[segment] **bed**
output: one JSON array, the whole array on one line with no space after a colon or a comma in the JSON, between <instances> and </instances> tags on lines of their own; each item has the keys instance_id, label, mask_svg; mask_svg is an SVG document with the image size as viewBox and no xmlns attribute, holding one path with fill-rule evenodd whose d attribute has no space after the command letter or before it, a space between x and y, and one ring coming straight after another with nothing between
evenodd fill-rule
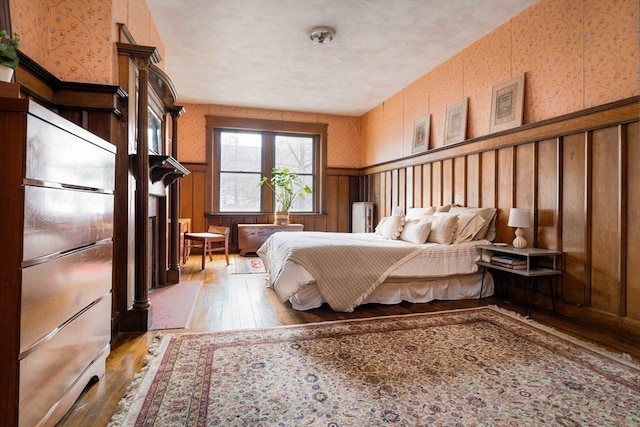
<instances>
[{"instance_id":1,"label":"bed","mask_svg":"<svg viewBox=\"0 0 640 427\"><path fill-rule=\"evenodd\" d=\"M411 208L406 214L383 218L374 233L293 232L272 234L257 252L267 271L267 286L272 288L282 302L289 301L294 309L307 310L319 307L326 302L334 311L351 312L358 305L370 303L397 304L403 301L422 303L434 300L447 300L477 298L492 295L494 287L490 274L483 275L476 263L480 256L479 245L487 244L495 238L495 209L482 208L450 207L450 212L433 212L434 208Z\"/></svg>"}]
</instances>

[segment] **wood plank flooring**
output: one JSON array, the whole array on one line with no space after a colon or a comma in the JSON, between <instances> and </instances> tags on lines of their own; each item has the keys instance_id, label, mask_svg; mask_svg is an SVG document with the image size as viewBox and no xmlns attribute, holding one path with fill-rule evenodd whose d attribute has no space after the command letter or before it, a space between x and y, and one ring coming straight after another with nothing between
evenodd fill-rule
<instances>
[{"instance_id":1,"label":"wood plank flooring","mask_svg":"<svg viewBox=\"0 0 640 427\"><path fill-rule=\"evenodd\" d=\"M214 260L207 263L205 270L200 270L200 256L191 257L182 270L182 281L202 280L203 284L192 315L189 331L216 331L249 328L260 328L313 322L447 310L492 304L524 314L524 307L491 297L479 301L475 300L434 302L423 304L404 303L390 306L373 304L359 307L352 313L337 313L324 306L318 309L302 312L294 310L288 304L282 304L271 289L264 287L264 274L231 274L231 270L225 264L223 255L214 255ZM86 388L74 406L59 423L57 427L106 426L115 412L133 377L141 369L149 346L160 331L145 333L121 333L111 343L111 353L107 360L107 372L104 378ZM640 349L637 344L614 335L610 331L594 329L534 308L531 315L534 320L584 340L593 342L612 351L630 354L636 360L640 360Z\"/></svg>"}]
</instances>

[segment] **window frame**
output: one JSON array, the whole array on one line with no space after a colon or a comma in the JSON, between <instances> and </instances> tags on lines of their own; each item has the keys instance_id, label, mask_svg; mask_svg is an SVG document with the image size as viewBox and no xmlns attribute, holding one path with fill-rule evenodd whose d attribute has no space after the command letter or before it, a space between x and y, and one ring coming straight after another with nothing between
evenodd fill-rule
<instances>
[{"instance_id":1,"label":"window frame","mask_svg":"<svg viewBox=\"0 0 640 427\"><path fill-rule=\"evenodd\" d=\"M264 185L261 192L261 211L255 212L233 212L229 211L221 212L219 204L219 174L220 170L219 147L219 132L226 130L232 131L265 132L272 135L275 140L275 134L315 136L314 147L314 162L313 169L316 176L315 188L312 195L313 201L313 210L309 212L295 212L295 215L316 215L325 212L326 165L327 137L327 124L319 123L294 122L206 115L206 159L207 157L205 212L222 215L271 215L275 209L273 197L268 187ZM265 165L265 156L271 159L275 159L272 149L276 144L264 144L267 149L263 150L263 165Z\"/></svg>"}]
</instances>

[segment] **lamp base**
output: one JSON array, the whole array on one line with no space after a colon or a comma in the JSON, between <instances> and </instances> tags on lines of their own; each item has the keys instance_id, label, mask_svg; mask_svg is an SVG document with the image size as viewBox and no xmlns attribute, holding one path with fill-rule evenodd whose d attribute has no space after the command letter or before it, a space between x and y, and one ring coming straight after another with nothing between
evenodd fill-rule
<instances>
[{"instance_id":1,"label":"lamp base","mask_svg":"<svg viewBox=\"0 0 640 427\"><path fill-rule=\"evenodd\" d=\"M522 236L524 236L524 232L521 228L517 228L515 232L516 237L513 241L513 247L516 248L520 249L528 247L527 246L527 242L525 238Z\"/></svg>"}]
</instances>

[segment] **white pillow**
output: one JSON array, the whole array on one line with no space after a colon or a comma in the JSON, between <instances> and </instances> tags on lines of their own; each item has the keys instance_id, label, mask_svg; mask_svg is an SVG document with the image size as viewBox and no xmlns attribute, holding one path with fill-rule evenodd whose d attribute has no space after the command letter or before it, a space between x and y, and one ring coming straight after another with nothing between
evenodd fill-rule
<instances>
[{"instance_id":1,"label":"white pillow","mask_svg":"<svg viewBox=\"0 0 640 427\"><path fill-rule=\"evenodd\" d=\"M454 238L457 224L458 215L441 213L437 213L432 216L427 217L429 222L431 222L431 229L427 239L428 242L447 244L451 244Z\"/></svg>"},{"instance_id":2,"label":"white pillow","mask_svg":"<svg viewBox=\"0 0 640 427\"><path fill-rule=\"evenodd\" d=\"M419 244L423 244L426 242L431 229L431 222L423 220L408 220L405 224L402 232L399 238L402 240L412 243Z\"/></svg>"},{"instance_id":3,"label":"white pillow","mask_svg":"<svg viewBox=\"0 0 640 427\"><path fill-rule=\"evenodd\" d=\"M428 207L424 208L409 208L406 213L405 217L407 221L412 220L420 220L425 215L431 215L435 212L435 208L433 207Z\"/></svg>"},{"instance_id":4,"label":"white pillow","mask_svg":"<svg viewBox=\"0 0 640 427\"><path fill-rule=\"evenodd\" d=\"M475 236L482 230L486 221L478 214L472 213L468 213L466 214L458 214L458 220L456 234L454 241L454 244L473 241Z\"/></svg>"},{"instance_id":5,"label":"white pillow","mask_svg":"<svg viewBox=\"0 0 640 427\"><path fill-rule=\"evenodd\" d=\"M480 240L484 239L492 241L496 238L496 226L497 208L488 208L466 207L452 206L449 213L465 214L472 213L476 213L482 217L485 221L484 225L474 238L473 240Z\"/></svg>"},{"instance_id":6,"label":"white pillow","mask_svg":"<svg viewBox=\"0 0 640 427\"><path fill-rule=\"evenodd\" d=\"M405 221L404 215L392 215L394 216L387 217L387 219L379 224L379 231L375 231L382 236L387 239L396 240L400 235L403 230L404 225Z\"/></svg>"},{"instance_id":7,"label":"white pillow","mask_svg":"<svg viewBox=\"0 0 640 427\"><path fill-rule=\"evenodd\" d=\"M379 222L376 227L375 230L375 234L379 234L379 235L383 234L381 232L383 225L388 219L390 217L383 217Z\"/></svg>"}]
</instances>

